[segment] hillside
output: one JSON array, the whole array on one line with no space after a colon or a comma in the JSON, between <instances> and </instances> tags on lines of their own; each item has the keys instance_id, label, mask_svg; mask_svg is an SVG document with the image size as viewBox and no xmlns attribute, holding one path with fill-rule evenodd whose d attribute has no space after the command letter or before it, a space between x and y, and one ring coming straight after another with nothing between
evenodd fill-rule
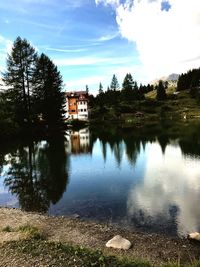
<instances>
[{"instance_id":1,"label":"hillside","mask_svg":"<svg viewBox=\"0 0 200 267\"><path fill-rule=\"evenodd\" d=\"M189 90L184 90L177 93L175 93L175 87L170 87L166 90L167 96L167 100L165 101L160 102L160 104L156 103L156 91L152 91L148 93L145 95L146 99L146 101L154 102L155 104L154 108L153 108L156 113L163 113L170 114L173 116L178 116L185 119L198 118L200 119L200 104L198 100L194 98L192 98L189 92Z\"/></svg>"}]
</instances>

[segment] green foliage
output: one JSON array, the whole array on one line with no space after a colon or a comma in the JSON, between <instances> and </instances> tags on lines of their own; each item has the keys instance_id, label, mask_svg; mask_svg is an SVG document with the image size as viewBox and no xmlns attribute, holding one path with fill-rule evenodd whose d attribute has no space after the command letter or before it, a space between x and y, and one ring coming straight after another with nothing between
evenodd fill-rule
<instances>
[{"instance_id":1,"label":"green foliage","mask_svg":"<svg viewBox=\"0 0 200 267\"><path fill-rule=\"evenodd\" d=\"M26 234L28 238L35 239L44 239L44 237L40 230L36 227L29 224L24 224L26 225L19 226L18 231Z\"/></svg>"},{"instance_id":2,"label":"green foliage","mask_svg":"<svg viewBox=\"0 0 200 267\"><path fill-rule=\"evenodd\" d=\"M114 74L112 78L110 86L110 90L117 91L115 90L119 90L119 85L116 75Z\"/></svg>"},{"instance_id":3,"label":"green foliage","mask_svg":"<svg viewBox=\"0 0 200 267\"><path fill-rule=\"evenodd\" d=\"M126 267L151 267L152 265L148 262L136 260L130 260L125 257L120 259L115 256L104 255L101 251L88 249L81 246L73 246L56 242L47 242L40 240L36 240L32 239L34 240L15 241L5 244L5 248L13 250L20 255L24 255L29 256L30 259L37 258L35 259L41 258L40 264L44 263L42 259L43 258L48 262L53 264L52 266L74 267L75 266L80 267L84 266L91 267Z\"/></svg>"},{"instance_id":4,"label":"green foliage","mask_svg":"<svg viewBox=\"0 0 200 267\"><path fill-rule=\"evenodd\" d=\"M49 131L55 131L62 130L64 122L64 114L65 96L62 92L62 79L60 73L57 68L54 64L46 55L42 54L37 60L36 69L34 75L33 100L34 98L34 114L36 119L40 117L44 122Z\"/></svg>"},{"instance_id":5,"label":"green foliage","mask_svg":"<svg viewBox=\"0 0 200 267\"><path fill-rule=\"evenodd\" d=\"M8 225L6 226L1 230L4 232L12 232L14 230Z\"/></svg>"},{"instance_id":6,"label":"green foliage","mask_svg":"<svg viewBox=\"0 0 200 267\"><path fill-rule=\"evenodd\" d=\"M14 42L12 50L7 60L7 68L3 75L3 81L8 89L4 89L0 94L0 123L1 131L7 136L18 134L20 132L29 132L29 134L35 132L42 127L44 132L58 132L64 128L64 114L65 96L62 90L62 78L57 68L49 58L45 55L38 56L35 50L26 39L21 39L19 36Z\"/></svg>"},{"instance_id":7,"label":"green foliage","mask_svg":"<svg viewBox=\"0 0 200 267\"><path fill-rule=\"evenodd\" d=\"M100 81L99 88L99 92L98 90L99 94L99 95L103 93L103 87Z\"/></svg>"},{"instance_id":8,"label":"green foliage","mask_svg":"<svg viewBox=\"0 0 200 267\"><path fill-rule=\"evenodd\" d=\"M132 101L136 100L140 100L144 98L143 93L143 92L139 90L138 86L136 81L134 81L132 76L129 72L125 77L122 85L122 89L121 96L122 100L130 103Z\"/></svg>"},{"instance_id":9,"label":"green foliage","mask_svg":"<svg viewBox=\"0 0 200 267\"><path fill-rule=\"evenodd\" d=\"M26 39L22 39L18 36L13 45L11 53L8 57L7 62L7 71L3 75L3 80L8 87L8 92L7 96L8 98L9 104L13 106L14 113L16 122L21 126L26 126L30 127L32 107L31 102L31 95L33 83L33 79L34 73L36 66L35 66L37 54L34 48L30 45Z\"/></svg>"},{"instance_id":10,"label":"green foliage","mask_svg":"<svg viewBox=\"0 0 200 267\"><path fill-rule=\"evenodd\" d=\"M198 69L194 69L190 70L186 73L182 73L179 77L177 85L177 89L178 91L185 90L185 89L189 90L193 88L199 87L200 85L200 68Z\"/></svg>"},{"instance_id":11,"label":"green foliage","mask_svg":"<svg viewBox=\"0 0 200 267\"><path fill-rule=\"evenodd\" d=\"M166 89L163 83L164 82L160 80L158 86L156 86L157 94L156 96L157 100L165 100L167 96L166 93Z\"/></svg>"}]
</instances>

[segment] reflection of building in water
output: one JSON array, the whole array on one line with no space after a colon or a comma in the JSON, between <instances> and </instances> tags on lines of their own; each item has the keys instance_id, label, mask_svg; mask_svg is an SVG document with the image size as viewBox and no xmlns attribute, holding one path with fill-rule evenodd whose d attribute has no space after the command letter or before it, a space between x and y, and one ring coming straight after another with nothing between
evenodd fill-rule
<instances>
[{"instance_id":1,"label":"reflection of building in water","mask_svg":"<svg viewBox=\"0 0 200 267\"><path fill-rule=\"evenodd\" d=\"M90 153L92 152L92 149L90 145L90 136L89 129L87 128L85 128L78 131L69 130L67 133L68 145L68 152L73 154Z\"/></svg>"}]
</instances>

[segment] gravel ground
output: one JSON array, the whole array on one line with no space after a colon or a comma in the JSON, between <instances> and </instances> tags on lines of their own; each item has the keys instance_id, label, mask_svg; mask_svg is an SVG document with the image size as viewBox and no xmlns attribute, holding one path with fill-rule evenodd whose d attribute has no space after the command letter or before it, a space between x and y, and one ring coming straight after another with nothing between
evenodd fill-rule
<instances>
[{"instance_id":1,"label":"gravel ground","mask_svg":"<svg viewBox=\"0 0 200 267\"><path fill-rule=\"evenodd\" d=\"M22 255L20 257L15 254L15 250L5 246L5 242L16 240L21 240L26 238L25 234L15 230L20 226L29 225L37 227L47 241L53 241L76 245L80 245L89 248L101 250L105 255L125 256L130 259L133 258L146 260L157 266L162 263L176 262L177 263L181 262L189 266L193 262L200 259L200 243L190 241L187 239L173 238L162 235L154 234L147 234L127 231L109 225L97 224L93 222L87 222L80 219L76 219L64 217L56 217L43 215L41 214L24 212L18 209L0 208L0 266L10 266L14 267L29 266L52 266L50 265L42 265L36 262L32 262ZM131 241L132 245L131 249L127 251L120 251L108 248L105 247L105 243L116 234L119 234ZM10 232L1 231L7 226L14 230Z\"/></svg>"}]
</instances>

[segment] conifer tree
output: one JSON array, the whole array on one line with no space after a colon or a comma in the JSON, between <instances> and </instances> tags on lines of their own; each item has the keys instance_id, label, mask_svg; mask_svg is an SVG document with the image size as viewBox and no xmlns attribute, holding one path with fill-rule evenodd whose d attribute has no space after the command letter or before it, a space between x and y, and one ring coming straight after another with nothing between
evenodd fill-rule
<instances>
[{"instance_id":1,"label":"conifer tree","mask_svg":"<svg viewBox=\"0 0 200 267\"><path fill-rule=\"evenodd\" d=\"M157 100L165 100L166 98L166 93L165 86L164 86L162 81L160 79L158 86L156 87L157 91L157 97L156 95Z\"/></svg>"},{"instance_id":2,"label":"conifer tree","mask_svg":"<svg viewBox=\"0 0 200 267\"><path fill-rule=\"evenodd\" d=\"M57 131L62 129L64 121L64 114L65 96L63 92L62 93L62 88L63 84L61 75L57 68L51 60L43 53L39 58L37 62L36 69L34 77L35 77L34 97L35 105L35 113L41 116L49 130Z\"/></svg>"},{"instance_id":3,"label":"conifer tree","mask_svg":"<svg viewBox=\"0 0 200 267\"><path fill-rule=\"evenodd\" d=\"M30 126L32 112L31 103L31 97L33 85L33 77L35 70L35 65L37 54L35 50L26 39L22 39L19 36L14 42L11 53L8 55L7 62L7 69L5 73L3 73L3 80L9 89L9 99L10 103L14 108L15 118L17 122L18 122L20 126Z\"/></svg>"},{"instance_id":4,"label":"conifer tree","mask_svg":"<svg viewBox=\"0 0 200 267\"><path fill-rule=\"evenodd\" d=\"M101 81L99 85L99 89L98 93L101 94L103 93L103 87L101 83Z\"/></svg>"},{"instance_id":5,"label":"conifer tree","mask_svg":"<svg viewBox=\"0 0 200 267\"><path fill-rule=\"evenodd\" d=\"M116 75L114 74L111 81L110 88L111 90L115 91L119 89L119 85Z\"/></svg>"}]
</instances>

